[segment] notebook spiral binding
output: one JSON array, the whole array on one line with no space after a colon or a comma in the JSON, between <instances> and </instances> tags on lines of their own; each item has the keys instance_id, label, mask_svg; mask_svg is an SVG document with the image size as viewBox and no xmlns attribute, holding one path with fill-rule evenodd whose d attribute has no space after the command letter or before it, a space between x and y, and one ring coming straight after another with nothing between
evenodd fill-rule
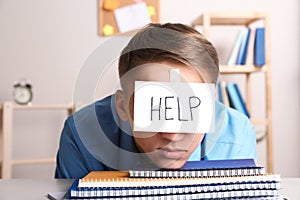
<instances>
[{"instance_id":1,"label":"notebook spiral binding","mask_svg":"<svg viewBox=\"0 0 300 200\"><path fill-rule=\"evenodd\" d=\"M185 170L134 170L130 170L129 173L130 177L148 178L163 177L172 177L176 178L193 177L218 177L241 176L248 175L246 176L257 175L261 175L266 173L264 167L250 167L246 168L229 168L217 169L213 169Z\"/></svg>"}]
</instances>

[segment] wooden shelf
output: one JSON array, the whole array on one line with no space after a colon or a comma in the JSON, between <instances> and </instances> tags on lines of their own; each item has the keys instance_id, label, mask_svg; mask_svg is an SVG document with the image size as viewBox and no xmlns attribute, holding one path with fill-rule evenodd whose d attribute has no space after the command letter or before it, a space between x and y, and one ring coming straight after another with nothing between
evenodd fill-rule
<instances>
[{"instance_id":1,"label":"wooden shelf","mask_svg":"<svg viewBox=\"0 0 300 200\"><path fill-rule=\"evenodd\" d=\"M69 104L41 104L23 105L19 105L12 102L5 102L2 104L0 104L0 116L1 120L0 125L1 132L0 137L1 146L0 150L1 170L1 178L11 178L12 174L12 166L15 165L38 164L55 163L55 158L28 159L22 160L18 159L12 159L12 155L13 133L13 124L14 126L13 119L14 111L20 110L63 110L67 111L67 114L70 115L74 112L74 107L71 103Z\"/></svg>"},{"instance_id":2,"label":"wooden shelf","mask_svg":"<svg viewBox=\"0 0 300 200\"><path fill-rule=\"evenodd\" d=\"M18 110L51 110L68 109L73 109L72 104L41 104L24 105L13 104L13 106L12 104L13 109Z\"/></svg>"},{"instance_id":3,"label":"wooden shelf","mask_svg":"<svg viewBox=\"0 0 300 200\"><path fill-rule=\"evenodd\" d=\"M13 165L25 165L40 164L54 164L56 160L55 158L43 158L41 159L34 159L18 160L12 160L11 163Z\"/></svg>"},{"instance_id":4,"label":"wooden shelf","mask_svg":"<svg viewBox=\"0 0 300 200\"><path fill-rule=\"evenodd\" d=\"M232 66L222 65L220 67L220 74L244 74L246 77L245 86L246 84L246 105L250 113L252 104L251 99L252 95L251 78L250 74L261 72L265 75L265 84L262 86L266 88L265 94L266 118L264 119L251 119L251 122L255 125L264 125L266 128L266 132L265 136L260 139L266 139L267 147L266 151L267 153L267 168L268 172L273 173L273 155L272 132L272 121L271 84L271 78L270 39L270 28L269 17L267 13L263 12L205 12L200 16L193 21L191 25L193 27L202 26L205 37L211 40L210 35L212 25L213 26L237 26L237 25L249 27L253 23L258 21L262 21L264 25L265 29L265 65L261 67L257 67L252 65L236 65Z\"/></svg>"},{"instance_id":5,"label":"wooden shelf","mask_svg":"<svg viewBox=\"0 0 300 200\"><path fill-rule=\"evenodd\" d=\"M6 104L6 106L8 106L14 110L52 110L69 109L73 109L73 104L69 103L70 104L37 104L21 105L9 102L8 101L8 105L7 103L0 104L0 110L2 110Z\"/></svg>"},{"instance_id":6,"label":"wooden shelf","mask_svg":"<svg viewBox=\"0 0 300 200\"><path fill-rule=\"evenodd\" d=\"M223 74L247 74L259 72L266 72L267 70L267 66L259 67L258 67L251 65L237 65L231 66L225 65L221 65L220 68L220 73Z\"/></svg>"},{"instance_id":7,"label":"wooden shelf","mask_svg":"<svg viewBox=\"0 0 300 200\"><path fill-rule=\"evenodd\" d=\"M212 25L245 25L247 26L252 23L258 20L260 20L268 16L264 13L257 12L245 13L244 12L240 13L234 13L220 12L216 13L212 12L210 13L204 13L204 14L200 16L192 22L192 26L203 25L205 24L206 20L209 20L211 26ZM209 15L209 18L206 17Z\"/></svg>"},{"instance_id":8,"label":"wooden shelf","mask_svg":"<svg viewBox=\"0 0 300 200\"><path fill-rule=\"evenodd\" d=\"M268 125L268 120L266 119L250 119L251 123L254 125Z\"/></svg>"}]
</instances>

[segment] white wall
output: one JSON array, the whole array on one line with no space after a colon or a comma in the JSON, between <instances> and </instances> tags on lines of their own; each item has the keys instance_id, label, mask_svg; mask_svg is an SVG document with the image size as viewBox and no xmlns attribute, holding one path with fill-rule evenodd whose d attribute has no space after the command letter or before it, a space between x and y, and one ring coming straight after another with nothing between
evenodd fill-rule
<instances>
[{"instance_id":1,"label":"white wall","mask_svg":"<svg viewBox=\"0 0 300 200\"><path fill-rule=\"evenodd\" d=\"M71 102L76 78L86 57L99 45L107 39L99 36L97 32L97 0L54 0L50 1L40 0L0 0L0 81L0 101L11 101L12 83L22 77L30 79L34 88L34 103L64 103ZM299 126L300 112L299 88L300 84L299 49L299 0L286 1L280 0L275 1L265 0L217 0L213 1L207 0L161 0L161 22L179 22L188 24L204 11L266 11L271 15L272 69L272 77L274 154L275 170L284 177L300 176L300 130ZM55 111L44 112L40 111L16 111L14 118L14 149L13 154L14 158L24 158L34 153L33 157L54 156L57 148L58 138L65 116L65 112ZM52 177L54 165L41 165L36 167L30 166L23 167L19 166L14 168L14 177ZM259 144L259 161L264 163L264 144ZM216 44L216 46L225 46L230 49L231 45L225 44ZM258 75L255 79L259 88L260 79ZM256 102L258 108L262 107L261 102ZM260 95L260 90L255 95ZM220 56L224 55L220 51Z\"/></svg>"}]
</instances>

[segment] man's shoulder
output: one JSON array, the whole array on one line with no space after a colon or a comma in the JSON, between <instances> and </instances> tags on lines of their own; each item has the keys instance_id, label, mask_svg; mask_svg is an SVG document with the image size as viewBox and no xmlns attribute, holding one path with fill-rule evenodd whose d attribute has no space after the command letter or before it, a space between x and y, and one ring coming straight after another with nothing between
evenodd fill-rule
<instances>
[{"instance_id":1,"label":"man's shoulder","mask_svg":"<svg viewBox=\"0 0 300 200\"><path fill-rule=\"evenodd\" d=\"M85 142L84 146L93 146L95 141L103 141L108 138L112 142L116 144L119 142L119 138L123 134L118 125L120 122L115 110L114 102L112 100L114 96L108 96L108 97L92 103L88 105L83 107L79 110L72 114L66 121L65 128L65 132L75 138L75 140L81 140Z\"/></svg>"},{"instance_id":2,"label":"man's shoulder","mask_svg":"<svg viewBox=\"0 0 300 200\"><path fill-rule=\"evenodd\" d=\"M243 143L243 141L247 135L250 130L250 128L252 132L253 126L248 117L245 115L234 109L224 105L225 104L217 103L216 109L217 111L217 120L216 131L219 132L219 141L225 141L235 143Z\"/></svg>"},{"instance_id":3,"label":"man's shoulder","mask_svg":"<svg viewBox=\"0 0 300 200\"><path fill-rule=\"evenodd\" d=\"M115 111L114 97L115 96L111 95L104 98L94 102L88 105L83 106L71 115L68 120L77 120L82 121L80 120L86 121L86 119L90 119L90 117L92 117L96 116L97 118L101 118L101 120L110 121L113 115L114 109Z\"/></svg>"},{"instance_id":4,"label":"man's shoulder","mask_svg":"<svg viewBox=\"0 0 300 200\"><path fill-rule=\"evenodd\" d=\"M232 125L242 125L245 123L250 123L250 121L248 117L242 113L238 111L219 102L217 102L216 105L216 113L219 121L221 116L222 119L223 121L226 125L234 126Z\"/></svg>"}]
</instances>

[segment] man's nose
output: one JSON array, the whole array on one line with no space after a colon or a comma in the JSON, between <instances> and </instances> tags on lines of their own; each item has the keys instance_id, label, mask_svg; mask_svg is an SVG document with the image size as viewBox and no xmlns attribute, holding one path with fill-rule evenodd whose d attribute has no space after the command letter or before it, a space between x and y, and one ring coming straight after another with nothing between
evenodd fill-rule
<instances>
[{"instance_id":1,"label":"man's nose","mask_svg":"<svg viewBox=\"0 0 300 200\"><path fill-rule=\"evenodd\" d=\"M183 139L184 138L184 134L182 133L174 133L160 132L160 133L162 137L162 138L166 139L170 141L179 141Z\"/></svg>"}]
</instances>

